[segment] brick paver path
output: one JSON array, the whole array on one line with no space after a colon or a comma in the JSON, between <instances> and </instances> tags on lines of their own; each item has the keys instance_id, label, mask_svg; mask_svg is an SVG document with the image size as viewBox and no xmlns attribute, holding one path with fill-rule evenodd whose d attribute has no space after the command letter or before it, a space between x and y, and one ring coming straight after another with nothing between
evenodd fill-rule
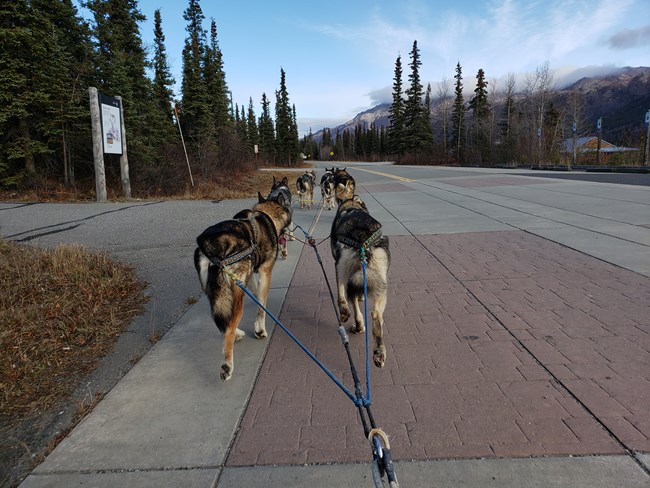
<instances>
[{"instance_id":1,"label":"brick paver path","mask_svg":"<svg viewBox=\"0 0 650 488\"><path fill-rule=\"evenodd\" d=\"M650 451L650 283L649 279L522 231L421 236L390 236L392 261L385 333L388 355L385 369L372 368L372 409L378 424L390 435L393 455L396 460L554 455L619 454L627 451ZM276 328L249 404L227 462L229 466L248 465L369 461L371 455L353 404L282 331ZM279 318L351 388L351 381L332 306L313 251L304 249ZM363 336L351 335L351 345L363 376ZM333 284L333 264L327 242L320 249Z\"/></svg>"}]
</instances>

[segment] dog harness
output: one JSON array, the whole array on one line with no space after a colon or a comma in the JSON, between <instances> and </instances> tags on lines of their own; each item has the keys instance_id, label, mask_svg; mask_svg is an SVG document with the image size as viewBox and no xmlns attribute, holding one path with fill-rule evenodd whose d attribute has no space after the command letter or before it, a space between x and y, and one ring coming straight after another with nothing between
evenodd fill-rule
<instances>
[{"instance_id":1,"label":"dog harness","mask_svg":"<svg viewBox=\"0 0 650 488\"><path fill-rule=\"evenodd\" d=\"M357 249L367 249L373 244L382 237L381 227L372 234L363 243L359 243L359 242L345 236L337 235L336 237L338 241L344 244Z\"/></svg>"},{"instance_id":2,"label":"dog harness","mask_svg":"<svg viewBox=\"0 0 650 488\"><path fill-rule=\"evenodd\" d=\"M249 221L253 232L253 239L249 247L241 251L231 255L221 260L215 257L210 256L206 256L213 264L222 269L226 266L231 265L248 257L256 251L258 247L257 245L259 232L257 223L255 220L255 214L251 214L247 219L236 219L241 222Z\"/></svg>"}]
</instances>

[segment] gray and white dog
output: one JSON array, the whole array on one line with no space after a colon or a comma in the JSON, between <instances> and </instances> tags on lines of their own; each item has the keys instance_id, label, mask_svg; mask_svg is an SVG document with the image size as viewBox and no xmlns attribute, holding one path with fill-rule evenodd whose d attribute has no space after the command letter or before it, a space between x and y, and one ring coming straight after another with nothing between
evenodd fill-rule
<instances>
[{"instance_id":1,"label":"gray and white dog","mask_svg":"<svg viewBox=\"0 0 650 488\"><path fill-rule=\"evenodd\" d=\"M323 206L327 206L330 211L335 205L335 189L334 168L330 169L326 168L325 172L321 179L320 183Z\"/></svg>"}]
</instances>

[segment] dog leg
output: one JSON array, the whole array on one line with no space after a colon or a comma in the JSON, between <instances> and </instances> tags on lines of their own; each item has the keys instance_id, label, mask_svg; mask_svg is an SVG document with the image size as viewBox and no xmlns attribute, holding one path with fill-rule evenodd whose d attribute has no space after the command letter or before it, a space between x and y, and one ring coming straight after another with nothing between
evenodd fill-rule
<instances>
[{"instance_id":1,"label":"dog leg","mask_svg":"<svg viewBox=\"0 0 650 488\"><path fill-rule=\"evenodd\" d=\"M340 320L346 323L350 316L350 311L348 306L348 302L346 296L345 284L338 283L338 303L340 314Z\"/></svg>"},{"instance_id":2,"label":"dog leg","mask_svg":"<svg viewBox=\"0 0 650 488\"><path fill-rule=\"evenodd\" d=\"M223 346L224 362L221 367L220 377L224 381L228 381L231 377L234 370L234 343L238 336L243 336L243 331L239 331L238 326L243 314L243 292L238 288L233 291L233 315L224 333Z\"/></svg>"},{"instance_id":3,"label":"dog leg","mask_svg":"<svg viewBox=\"0 0 650 488\"><path fill-rule=\"evenodd\" d=\"M363 301L356 297L353 300L354 309L355 317L355 327L351 332L358 333L363 333L365 330L365 320L363 312L361 309L360 304Z\"/></svg>"},{"instance_id":4,"label":"dog leg","mask_svg":"<svg viewBox=\"0 0 650 488\"><path fill-rule=\"evenodd\" d=\"M384 365L386 357L386 350L383 338L383 315L387 301L387 294L384 292L375 298L374 308L372 312L373 326L372 330L375 341L375 346L373 352L373 358L374 364L381 369Z\"/></svg>"},{"instance_id":5,"label":"dog leg","mask_svg":"<svg viewBox=\"0 0 650 488\"><path fill-rule=\"evenodd\" d=\"M286 259L288 255L287 246L287 238L285 234L283 233L279 239L279 242L281 259Z\"/></svg>"},{"instance_id":6,"label":"dog leg","mask_svg":"<svg viewBox=\"0 0 650 488\"><path fill-rule=\"evenodd\" d=\"M269 266L261 267L259 271L259 282L258 286L257 297L261 304L266 308L273 264ZM256 320L254 326L255 334L258 339L261 339L267 337L267 332L265 328L265 320L266 314L262 308L258 307Z\"/></svg>"}]
</instances>

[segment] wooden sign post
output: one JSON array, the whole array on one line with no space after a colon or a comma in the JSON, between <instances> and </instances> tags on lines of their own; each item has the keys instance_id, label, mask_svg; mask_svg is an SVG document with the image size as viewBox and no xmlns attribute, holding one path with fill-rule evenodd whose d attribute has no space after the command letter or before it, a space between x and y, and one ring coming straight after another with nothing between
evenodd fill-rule
<instances>
[{"instance_id":1,"label":"wooden sign post","mask_svg":"<svg viewBox=\"0 0 650 488\"><path fill-rule=\"evenodd\" d=\"M97 202L107 202L106 179L104 161L104 154L111 154L120 155L120 170L123 194L127 199L131 197L131 192L126 144L126 135L122 97L110 97L99 93L95 87L89 87L89 93L92 130Z\"/></svg>"},{"instance_id":2,"label":"wooden sign post","mask_svg":"<svg viewBox=\"0 0 650 488\"><path fill-rule=\"evenodd\" d=\"M98 202L107 202L107 197L106 182L104 162L104 156L101 125L98 93L96 87L89 87L90 108L92 132L94 163L96 186L96 197Z\"/></svg>"}]
</instances>

